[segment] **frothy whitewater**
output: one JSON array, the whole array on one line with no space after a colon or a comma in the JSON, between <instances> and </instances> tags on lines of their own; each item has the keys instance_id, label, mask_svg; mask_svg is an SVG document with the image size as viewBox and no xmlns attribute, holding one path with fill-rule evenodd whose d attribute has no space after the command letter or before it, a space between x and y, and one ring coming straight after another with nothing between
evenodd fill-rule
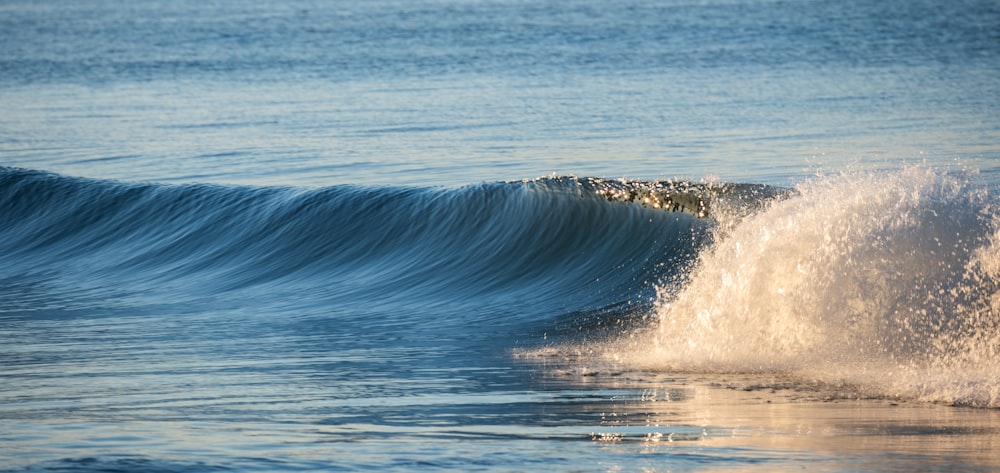
<instances>
[{"instance_id":1,"label":"frothy whitewater","mask_svg":"<svg viewBox=\"0 0 1000 473\"><path fill-rule=\"evenodd\" d=\"M636 368L693 371L785 374L805 380L852 386L862 395L894 397L986 407L1000 407L1000 366L996 362L1000 344L1000 219L986 187L973 173L946 173L915 166L898 172L854 173L820 177L798 186L789 198L774 200L761 212L737 221L719 221L715 243L704 251L683 282L662 286L650 327L609 345L610 355Z\"/></svg>"}]
</instances>

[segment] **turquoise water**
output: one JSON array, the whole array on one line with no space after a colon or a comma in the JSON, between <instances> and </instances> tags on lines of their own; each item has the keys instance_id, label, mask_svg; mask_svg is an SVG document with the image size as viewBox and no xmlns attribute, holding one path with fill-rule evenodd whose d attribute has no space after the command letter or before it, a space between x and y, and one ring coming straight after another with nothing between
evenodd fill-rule
<instances>
[{"instance_id":1,"label":"turquoise water","mask_svg":"<svg viewBox=\"0 0 1000 473\"><path fill-rule=\"evenodd\" d=\"M1000 8L993 2L632 1L610 5L594 1L159 2L92 2L7 1L0 9L0 471L474 471L989 471L1000 468L1000 373L994 362L1000 341L997 189L1000 182Z\"/></svg>"}]
</instances>

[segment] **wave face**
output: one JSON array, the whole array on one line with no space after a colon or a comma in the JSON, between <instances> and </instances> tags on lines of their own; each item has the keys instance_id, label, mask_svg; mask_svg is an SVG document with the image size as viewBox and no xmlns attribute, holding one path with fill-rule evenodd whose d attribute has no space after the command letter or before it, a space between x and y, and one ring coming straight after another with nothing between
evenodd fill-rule
<instances>
[{"instance_id":1,"label":"wave face","mask_svg":"<svg viewBox=\"0 0 1000 473\"><path fill-rule=\"evenodd\" d=\"M1000 255L1000 217L985 188L971 175L950 175L921 168L911 168L895 173L847 174L816 179L797 187L793 197L773 202L765 210L732 224L702 256L680 292L663 291L655 312L656 323L643 340L617 353L640 366L699 371L788 373L807 380L855 385L865 394L1000 408Z\"/></svg>"},{"instance_id":2,"label":"wave face","mask_svg":"<svg viewBox=\"0 0 1000 473\"><path fill-rule=\"evenodd\" d=\"M137 310L196 304L233 308L254 305L313 310L338 317L366 317L376 313L394 317L422 317L423 327L452 326L456 318L478 325L539 321L556 315L607 310L621 314L651 305L657 284L694 258L710 224L685 213L671 213L609 200L598 192L601 184L573 178L553 178L521 182L500 182L454 189L339 186L316 189L206 185L134 184L75 178L41 172L8 168L0 171L0 259L5 264L3 289L7 294L6 311L78 311L96 307ZM429 312L441 316L429 321Z\"/></svg>"}]
</instances>

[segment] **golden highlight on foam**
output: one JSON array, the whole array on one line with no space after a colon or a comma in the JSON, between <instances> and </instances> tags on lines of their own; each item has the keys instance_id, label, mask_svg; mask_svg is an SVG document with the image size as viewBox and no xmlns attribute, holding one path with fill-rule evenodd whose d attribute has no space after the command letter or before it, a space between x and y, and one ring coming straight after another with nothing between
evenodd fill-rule
<instances>
[{"instance_id":1,"label":"golden highlight on foam","mask_svg":"<svg viewBox=\"0 0 1000 473\"><path fill-rule=\"evenodd\" d=\"M797 187L796 194L738 222L719 222L727 230L702 256L677 293L662 290L651 327L608 346L616 358L637 367L691 371L783 373L824 382L853 384L866 394L1000 408L1000 311L1000 217L974 173L948 173L923 167L911 167L895 172L851 173L820 177Z\"/></svg>"}]
</instances>

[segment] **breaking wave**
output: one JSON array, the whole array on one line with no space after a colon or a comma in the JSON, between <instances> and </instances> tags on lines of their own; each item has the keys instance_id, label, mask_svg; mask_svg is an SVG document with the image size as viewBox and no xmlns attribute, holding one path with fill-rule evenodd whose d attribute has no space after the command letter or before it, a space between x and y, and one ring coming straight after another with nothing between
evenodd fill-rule
<instances>
[{"instance_id":1,"label":"breaking wave","mask_svg":"<svg viewBox=\"0 0 1000 473\"><path fill-rule=\"evenodd\" d=\"M727 228L703 254L680 286L663 286L648 328L626 340L609 344L609 354L635 367L704 372L780 373L811 381L854 386L861 394L1000 408L1000 221L1000 217L985 185L972 173L951 174L915 166L898 172L851 173L820 177L797 186L787 199L773 200L760 212L718 228Z\"/></svg>"},{"instance_id":2,"label":"breaking wave","mask_svg":"<svg viewBox=\"0 0 1000 473\"><path fill-rule=\"evenodd\" d=\"M632 181L561 177L447 188L337 186L314 188L126 183L69 177L31 170L0 168L0 317L97 316L114 310L157 315L252 306L275 313L358 321L365 331L418 326L428 340L458 330L507 334L497 345L519 347L514 334L556 335L544 343L576 348L591 362L610 359L627 367L685 372L784 374L800 380L853 386L861 394L1000 408L1000 214L987 186L974 174L913 167L893 172L861 172L817 177L790 190L755 184Z\"/></svg>"}]
</instances>

